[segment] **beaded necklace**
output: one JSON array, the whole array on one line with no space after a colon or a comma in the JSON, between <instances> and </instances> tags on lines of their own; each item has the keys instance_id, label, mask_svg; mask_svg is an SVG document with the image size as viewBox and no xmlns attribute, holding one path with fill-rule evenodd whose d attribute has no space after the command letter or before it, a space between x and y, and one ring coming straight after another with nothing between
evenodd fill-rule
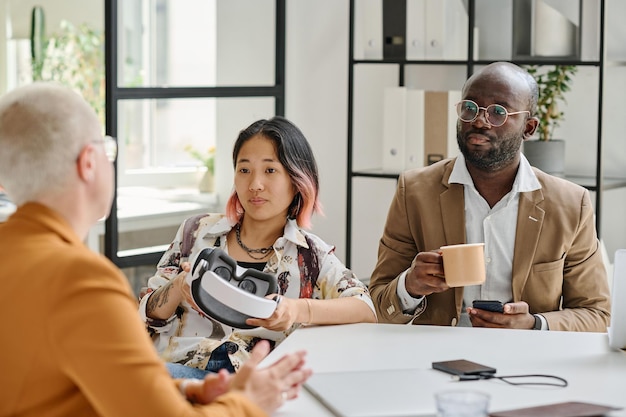
<instances>
[{"instance_id":1,"label":"beaded necklace","mask_svg":"<svg viewBox=\"0 0 626 417\"><path fill-rule=\"evenodd\" d=\"M273 245L263 248L256 249L252 249L246 246L242 241L240 235L240 225L239 223L235 225L235 230L237 242L242 249L253 259L257 260L261 260L265 258L270 254L273 249ZM261 256L256 256L252 254L261 254Z\"/></svg>"}]
</instances>

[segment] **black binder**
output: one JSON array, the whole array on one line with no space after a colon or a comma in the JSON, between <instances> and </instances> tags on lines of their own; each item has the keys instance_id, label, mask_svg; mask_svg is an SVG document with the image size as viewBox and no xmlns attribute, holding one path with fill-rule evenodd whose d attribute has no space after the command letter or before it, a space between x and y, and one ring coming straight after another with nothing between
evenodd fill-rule
<instances>
[{"instance_id":1,"label":"black binder","mask_svg":"<svg viewBox=\"0 0 626 417\"><path fill-rule=\"evenodd\" d=\"M405 59L406 55L406 17L407 9L406 0L382 0L383 8L383 59Z\"/></svg>"}]
</instances>

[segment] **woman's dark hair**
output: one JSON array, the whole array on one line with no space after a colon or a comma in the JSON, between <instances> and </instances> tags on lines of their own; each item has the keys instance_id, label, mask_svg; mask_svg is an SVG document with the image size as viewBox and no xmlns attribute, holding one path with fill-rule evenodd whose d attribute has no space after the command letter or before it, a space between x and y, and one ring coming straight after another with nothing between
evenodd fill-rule
<instances>
[{"instance_id":1,"label":"woman's dark hair","mask_svg":"<svg viewBox=\"0 0 626 417\"><path fill-rule=\"evenodd\" d=\"M276 116L268 120L264 119L256 121L240 132L233 149L233 164L235 168L238 155L242 146L250 139L259 135L271 140L274 144L279 161L287 171L293 184L297 191L288 210L288 216L295 219L301 227L310 228L310 221L313 213L322 213L321 205L318 200L319 190L319 181L317 165L310 145L300 129L284 117ZM235 191L233 191L226 205L226 215L233 221L239 221L244 213L243 208Z\"/></svg>"}]
</instances>

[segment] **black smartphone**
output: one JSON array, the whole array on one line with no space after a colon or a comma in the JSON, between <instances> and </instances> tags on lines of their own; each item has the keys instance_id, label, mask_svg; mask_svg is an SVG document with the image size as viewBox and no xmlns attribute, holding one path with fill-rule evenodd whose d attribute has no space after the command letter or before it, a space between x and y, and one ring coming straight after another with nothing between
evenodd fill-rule
<instances>
[{"instance_id":1,"label":"black smartphone","mask_svg":"<svg viewBox=\"0 0 626 417\"><path fill-rule=\"evenodd\" d=\"M462 359L456 360L432 362L432 368L438 370L454 375L471 375L492 374L496 374L496 369L485 365Z\"/></svg>"},{"instance_id":2,"label":"black smartphone","mask_svg":"<svg viewBox=\"0 0 626 417\"><path fill-rule=\"evenodd\" d=\"M503 313L504 311L503 307L504 307L503 303L497 300L474 300L472 304L473 308L479 309L487 311Z\"/></svg>"}]
</instances>

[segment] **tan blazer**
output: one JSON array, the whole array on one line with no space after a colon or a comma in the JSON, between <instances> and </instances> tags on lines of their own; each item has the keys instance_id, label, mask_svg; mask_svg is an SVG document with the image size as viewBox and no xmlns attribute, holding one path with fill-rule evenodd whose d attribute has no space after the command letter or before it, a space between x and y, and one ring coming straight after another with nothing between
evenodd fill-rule
<instances>
[{"instance_id":1,"label":"tan blazer","mask_svg":"<svg viewBox=\"0 0 626 417\"><path fill-rule=\"evenodd\" d=\"M536 191L521 193L516 228L512 283L513 301L527 301L531 313L540 313L547 319L550 330L564 330L605 332L610 318L610 307L608 283L594 224L594 212L588 190L577 185L534 169L542 188ZM414 316L404 314L396 294L397 277L409 267L417 252L434 250L444 245L465 243L464 185L448 183L455 159L448 159L425 168L407 171L400 176L396 193L390 207L383 235L379 243L378 261L371 278L370 289L381 322L408 323ZM456 325L462 309L463 288L454 288L442 293L427 296L425 310L415 318L414 324Z\"/></svg>"}]
</instances>

